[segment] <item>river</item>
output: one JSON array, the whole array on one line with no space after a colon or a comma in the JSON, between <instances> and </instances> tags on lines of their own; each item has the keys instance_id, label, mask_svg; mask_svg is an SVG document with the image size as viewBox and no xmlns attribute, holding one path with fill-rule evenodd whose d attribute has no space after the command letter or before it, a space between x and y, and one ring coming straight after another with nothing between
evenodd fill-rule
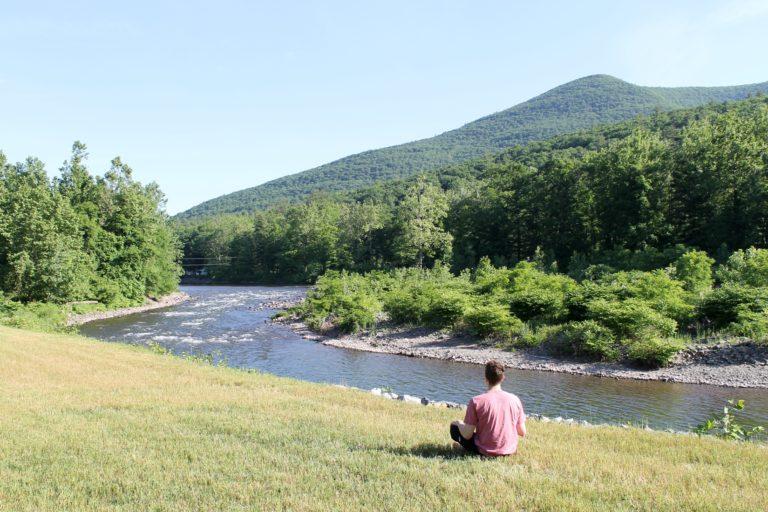
<instances>
[{"instance_id":1,"label":"river","mask_svg":"<svg viewBox=\"0 0 768 512\"><path fill-rule=\"evenodd\" d=\"M234 367L253 368L274 374L310 381L349 385L365 389L388 387L397 393L465 403L470 397L483 391L482 367L478 365L339 349L304 339L282 325L272 324L269 319L275 310L262 308L264 303L289 296L300 297L307 291L305 287L266 287L188 286L181 289L192 297L190 301L170 308L90 323L80 327L83 334L103 340L142 344L154 341L177 353L212 354ZM712 386L611 379L540 371L508 370L505 388L520 396L528 412L600 423L631 423L661 429L687 430L719 410L728 398L741 398L747 401L746 420L750 422L768 423L768 391L759 389L737 389Z\"/></svg>"}]
</instances>

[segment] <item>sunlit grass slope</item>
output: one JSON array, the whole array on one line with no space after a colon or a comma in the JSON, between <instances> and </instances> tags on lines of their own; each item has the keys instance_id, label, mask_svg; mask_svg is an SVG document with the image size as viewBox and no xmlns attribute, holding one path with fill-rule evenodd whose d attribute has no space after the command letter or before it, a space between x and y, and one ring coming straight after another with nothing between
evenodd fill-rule
<instances>
[{"instance_id":1,"label":"sunlit grass slope","mask_svg":"<svg viewBox=\"0 0 768 512\"><path fill-rule=\"evenodd\" d=\"M585 428L532 422L518 457L495 460L453 457L446 447L446 425L456 412L388 401L361 392L209 366L134 348L64 335L41 334L0 327L0 510L652 510L765 510L768 484L768 449L693 437L614 428Z\"/></svg>"}]
</instances>

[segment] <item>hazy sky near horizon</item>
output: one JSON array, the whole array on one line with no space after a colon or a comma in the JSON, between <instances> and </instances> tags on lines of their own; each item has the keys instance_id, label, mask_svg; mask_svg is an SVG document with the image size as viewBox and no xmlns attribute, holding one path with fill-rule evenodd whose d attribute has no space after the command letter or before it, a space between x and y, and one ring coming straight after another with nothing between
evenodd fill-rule
<instances>
[{"instance_id":1,"label":"hazy sky near horizon","mask_svg":"<svg viewBox=\"0 0 768 512\"><path fill-rule=\"evenodd\" d=\"M606 73L643 86L730 85L768 81L768 30L768 0L719 1L573 2L474 1L307 1L303 2L217 1L47 2L4 0L0 28L0 149L12 162L36 155L53 175L67 157L73 140L88 144L91 172L104 173L113 157L119 154L142 182L157 181L168 198L168 211L174 214L207 199L307 169L361 151L432 136L524 101L562 83L590 74Z\"/></svg>"}]
</instances>

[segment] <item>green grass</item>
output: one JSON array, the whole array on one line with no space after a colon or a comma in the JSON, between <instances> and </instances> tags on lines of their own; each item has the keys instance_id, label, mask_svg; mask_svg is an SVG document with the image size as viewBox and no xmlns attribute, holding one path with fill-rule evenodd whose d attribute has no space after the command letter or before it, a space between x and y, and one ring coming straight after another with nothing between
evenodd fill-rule
<instances>
[{"instance_id":1,"label":"green grass","mask_svg":"<svg viewBox=\"0 0 768 512\"><path fill-rule=\"evenodd\" d=\"M394 402L360 392L196 363L134 347L103 343L71 335L34 333L0 326L0 510L608 510L765 510L768 484L768 451L764 447L702 438L611 427L586 428L533 422L517 456L494 460L455 457L448 449L447 425L457 412Z\"/></svg>"},{"instance_id":2,"label":"green grass","mask_svg":"<svg viewBox=\"0 0 768 512\"><path fill-rule=\"evenodd\" d=\"M96 302L98 303L76 303L71 305L71 313L76 315L85 314L96 312L100 312L105 311L109 309L106 305Z\"/></svg>"},{"instance_id":3,"label":"green grass","mask_svg":"<svg viewBox=\"0 0 768 512\"><path fill-rule=\"evenodd\" d=\"M0 325L37 331L49 332L53 332L65 330L66 321L68 312L66 306L57 304L33 302L24 304L18 302L2 301L0 296Z\"/></svg>"},{"instance_id":4,"label":"green grass","mask_svg":"<svg viewBox=\"0 0 768 512\"><path fill-rule=\"evenodd\" d=\"M76 332L76 328L67 325L68 318L72 315L80 315L117 309L118 305L107 305L96 302L64 304L60 304L41 302L32 302L26 303L4 300L0 297L0 325L41 332ZM126 304L124 307L137 306L142 303Z\"/></svg>"}]
</instances>

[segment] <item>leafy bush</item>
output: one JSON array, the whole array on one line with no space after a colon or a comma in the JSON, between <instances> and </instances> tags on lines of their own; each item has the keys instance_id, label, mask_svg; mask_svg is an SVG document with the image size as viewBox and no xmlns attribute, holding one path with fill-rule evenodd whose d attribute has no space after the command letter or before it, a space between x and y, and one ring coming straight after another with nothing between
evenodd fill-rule
<instances>
[{"instance_id":1,"label":"leafy bush","mask_svg":"<svg viewBox=\"0 0 768 512\"><path fill-rule=\"evenodd\" d=\"M395 323L414 324L422 324L438 328L453 326L462 318L470 303L471 287L468 274L463 274L455 278L446 267L438 266L428 270L416 270L396 271L392 280L392 289L384 294L384 309Z\"/></svg>"},{"instance_id":2,"label":"leafy bush","mask_svg":"<svg viewBox=\"0 0 768 512\"><path fill-rule=\"evenodd\" d=\"M678 352L684 348L684 343L679 340L672 338L660 338L650 337L633 340L627 343L627 356L629 360L641 366L649 368L655 368L667 366Z\"/></svg>"},{"instance_id":3,"label":"leafy bush","mask_svg":"<svg viewBox=\"0 0 768 512\"><path fill-rule=\"evenodd\" d=\"M675 263L675 278L683 283L686 290L696 294L700 294L711 289L713 282L713 276L712 267L715 261L708 256L706 252L702 251L689 251L682 255Z\"/></svg>"},{"instance_id":4,"label":"leafy bush","mask_svg":"<svg viewBox=\"0 0 768 512\"><path fill-rule=\"evenodd\" d=\"M452 326L463 317L468 305L468 297L459 291L451 290L441 291L437 289L431 289L432 293L424 311L423 320L426 325L439 328Z\"/></svg>"},{"instance_id":5,"label":"leafy bush","mask_svg":"<svg viewBox=\"0 0 768 512\"><path fill-rule=\"evenodd\" d=\"M588 318L595 320L608 327L618 336L622 338L632 338L642 334L655 333L660 336L664 337L673 335L678 327L676 321L663 315L652 308L647 302L634 298L616 302L612 302L602 299L592 301L587 304L587 314Z\"/></svg>"},{"instance_id":6,"label":"leafy bush","mask_svg":"<svg viewBox=\"0 0 768 512\"><path fill-rule=\"evenodd\" d=\"M673 280L666 271L659 270L651 272L619 272L604 276L598 282L584 281L565 298L570 320L602 319L621 336L631 336L651 326L656 326L665 335L669 335L670 319L681 323L686 322L694 316L695 308L689 301L690 295L685 290L681 281ZM628 317L621 321L616 315ZM605 308L614 308L616 311L609 311ZM623 306L619 304L628 302Z\"/></svg>"},{"instance_id":7,"label":"leafy bush","mask_svg":"<svg viewBox=\"0 0 768 512\"><path fill-rule=\"evenodd\" d=\"M305 320L310 327L317 330L325 329L327 322L344 332L353 332L373 327L376 321L377 314L383 309L377 297L375 288L378 283L375 276L365 276L343 272L330 272L319 278L314 289L307 294L307 299L295 309Z\"/></svg>"},{"instance_id":8,"label":"leafy bush","mask_svg":"<svg viewBox=\"0 0 768 512\"><path fill-rule=\"evenodd\" d=\"M616 360L620 355L615 343L615 339L611 330L594 321L572 322L558 326L546 333L547 348L555 355L570 355L578 357L595 358L601 360Z\"/></svg>"},{"instance_id":9,"label":"leafy bush","mask_svg":"<svg viewBox=\"0 0 768 512\"><path fill-rule=\"evenodd\" d=\"M548 338L562 327L559 325L541 325L534 328L527 324L523 323L520 328L516 331L515 335L511 340L510 345L515 348L532 348L539 347Z\"/></svg>"},{"instance_id":10,"label":"leafy bush","mask_svg":"<svg viewBox=\"0 0 768 512\"><path fill-rule=\"evenodd\" d=\"M699 435L712 435L724 439L738 441L747 441L756 436L762 434L765 430L764 426L747 427L741 424L734 411L743 411L745 407L745 400L728 400L726 405L723 409L722 415L715 415L696 427L694 432Z\"/></svg>"},{"instance_id":11,"label":"leafy bush","mask_svg":"<svg viewBox=\"0 0 768 512\"><path fill-rule=\"evenodd\" d=\"M100 303L76 303L71 305L71 312L77 315L104 311L108 308L104 304Z\"/></svg>"},{"instance_id":12,"label":"leafy bush","mask_svg":"<svg viewBox=\"0 0 768 512\"><path fill-rule=\"evenodd\" d=\"M472 307L467 310L464 315L464 321L472 333L487 339L491 337L505 340L509 340L513 335L521 330L524 324L521 320L511 314L508 308L498 303L492 303Z\"/></svg>"},{"instance_id":13,"label":"leafy bush","mask_svg":"<svg viewBox=\"0 0 768 512\"><path fill-rule=\"evenodd\" d=\"M731 255L726 263L717 272L718 279L724 284L731 284L742 285L752 287L768 287L768 249L758 249L753 247L746 250L740 250L736 251Z\"/></svg>"},{"instance_id":14,"label":"leafy bush","mask_svg":"<svg viewBox=\"0 0 768 512\"><path fill-rule=\"evenodd\" d=\"M413 294L405 289L396 289L388 293L384 299L383 308L393 322L400 324L418 323L424 317L424 306L421 302L417 302Z\"/></svg>"},{"instance_id":15,"label":"leafy bush","mask_svg":"<svg viewBox=\"0 0 768 512\"><path fill-rule=\"evenodd\" d=\"M423 324L433 327L441 328L454 325L463 315L468 306L468 299L466 295L458 291L438 287L431 283L426 282L419 285L413 285L390 292L385 298L384 309L396 323L415 324Z\"/></svg>"},{"instance_id":16,"label":"leafy bush","mask_svg":"<svg viewBox=\"0 0 768 512\"><path fill-rule=\"evenodd\" d=\"M631 270L648 271L666 267L673 263L684 254L691 251L681 243L661 250L649 246L638 250L630 250L626 248L598 251L587 257L580 254L573 254L568 266L570 275L578 279L588 279L597 280L609 273L624 270Z\"/></svg>"},{"instance_id":17,"label":"leafy bush","mask_svg":"<svg viewBox=\"0 0 768 512\"><path fill-rule=\"evenodd\" d=\"M739 322L740 314L743 320L748 312L758 313L768 309L768 287L755 288L734 284L727 284L712 291L704 297L698 307L698 313L700 317L710 322L717 328L724 328L735 322Z\"/></svg>"},{"instance_id":18,"label":"leafy bush","mask_svg":"<svg viewBox=\"0 0 768 512\"><path fill-rule=\"evenodd\" d=\"M104 304L109 305L122 306L126 301L122 294L121 287L114 281L110 279L97 279L94 285L94 295L95 299Z\"/></svg>"},{"instance_id":19,"label":"leafy bush","mask_svg":"<svg viewBox=\"0 0 768 512\"><path fill-rule=\"evenodd\" d=\"M591 281L583 281L580 285L567 294L565 304L568 311L568 320L586 320L589 314L588 305L593 301L597 300L614 301L616 298L614 292L607 286Z\"/></svg>"},{"instance_id":20,"label":"leafy bush","mask_svg":"<svg viewBox=\"0 0 768 512\"><path fill-rule=\"evenodd\" d=\"M728 327L728 331L735 335L744 336L758 342L768 342L768 310L758 311L753 311L745 309L738 312L736 321L731 323Z\"/></svg>"},{"instance_id":21,"label":"leafy bush","mask_svg":"<svg viewBox=\"0 0 768 512\"><path fill-rule=\"evenodd\" d=\"M401 269L373 272L364 275L330 271L320 278L304 303L295 309L312 328L324 330L332 327L351 332L374 327L382 312L386 312L394 323L444 328L464 327L477 336L496 339L515 347L536 347L545 342L551 352L605 360L617 359L624 348L631 349L635 362L651 366L665 364L678 348L680 343L666 339L675 335L680 325L722 329L758 340L768 340L768 289L730 283L711 290L711 260L705 253L689 250L679 255L674 267L649 271L621 271L604 275L597 281L586 280L579 283L567 276L541 271L534 263L521 262L511 269L495 267L485 258L473 273L452 274L447 266L437 264L433 269Z\"/></svg>"},{"instance_id":22,"label":"leafy bush","mask_svg":"<svg viewBox=\"0 0 768 512\"><path fill-rule=\"evenodd\" d=\"M498 268L493 266L488 257L483 257L478 264L473 277L473 283L475 287L476 293L484 295L500 295L504 294L509 286L511 271L504 267Z\"/></svg>"},{"instance_id":23,"label":"leafy bush","mask_svg":"<svg viewBox=\"0 0 768 512\"><path fill-rule=\"evenodd\" d=\"M336 324L341 331L346 332L355 332L374 327L376 320L376 315L381 309L381 305L376 298L369 295L356 293L346 296L341 301L341 313L337 316Z\"/></svg>"},{"instance_id":24,"label":"leafy bush","mask_svg":"<svg viewBox=\"0 0 768 512\"><path fill-rule=\"evenodd\" d=\"M549 274L537 269L533 263L527 262L519 262L511 272L507 298L510 304L511 312L523 320L532 320L540 322L551 322L566 318L568 314L566 303L567 295L578 288L576 281L564 275Z\"/></svg>"},{"instance_id":25,"label":"leafy bush","mask_svg":"<svg viewBox=\"0 0 768 512\"><path fill-rule=\"evenodd\" d=\"M656 270L648 272L633 271L625 272L620 272L606 276L598 282L607 288L611 296L618 300L629 299L640 299L649 307L662 314L679 322L684 322L690 319L694 311L694 307L689 301L682 282L672 279L668 273L663 270Z\"/></svg>"},{"instance_id":26,"label":"leafy bush","mask_svg":"<svg viewBox=\"0 0 768 512\"><path fill-rule=\"evenodd\" d=\"M589 266L584 270L582 278L590 280L598 280L608 275L612 274L616 272L615 268L605 264L594 264Z\"/></svg>"}]
</instances>

